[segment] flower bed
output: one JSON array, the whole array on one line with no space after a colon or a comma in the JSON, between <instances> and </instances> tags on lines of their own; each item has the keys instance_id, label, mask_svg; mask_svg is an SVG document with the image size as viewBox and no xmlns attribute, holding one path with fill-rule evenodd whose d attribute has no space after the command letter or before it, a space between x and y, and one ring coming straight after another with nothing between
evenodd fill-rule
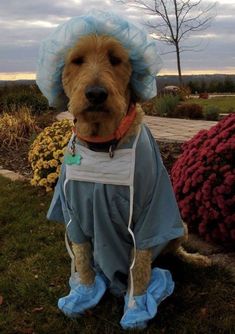
<instances>
[{"instance_id":1,"label":"flower bed","mask_svg":"<svg viewBox=\"0 0 235 334\"><path fill-rule=\"evenodd\" d=\"M235 114L231 114L209 130L202 130L194 137L183 146L183 153L175 163L172 169L171 175L174 189L183 220L187 222L190 230L200 234L205 240L218 242L229 247L234 245L235 235L235 192L234 194L235 183Z\"/></svg>"}]
</instances>

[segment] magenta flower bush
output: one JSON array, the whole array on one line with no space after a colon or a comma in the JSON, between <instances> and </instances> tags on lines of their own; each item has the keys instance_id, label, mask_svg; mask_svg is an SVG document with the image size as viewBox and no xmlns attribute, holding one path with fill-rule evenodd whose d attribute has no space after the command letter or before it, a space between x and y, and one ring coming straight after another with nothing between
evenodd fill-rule
<instances>
[{"instance_id":1,"label":"magenta flower bush","mask_svg":"<svg viewBox=\"0 0 235 334\"><path fill-rule=\"evenodd\" d=\"M235 241L235 114L231 114L219 122L209 130L202 130L189 141L183 145L183 152L173 166L171 174L174 189L183 220L187 223L190 231L195 233L199 233L205 240L220 243L228 247L234 247Z\"/></svg>"}]
</instances>

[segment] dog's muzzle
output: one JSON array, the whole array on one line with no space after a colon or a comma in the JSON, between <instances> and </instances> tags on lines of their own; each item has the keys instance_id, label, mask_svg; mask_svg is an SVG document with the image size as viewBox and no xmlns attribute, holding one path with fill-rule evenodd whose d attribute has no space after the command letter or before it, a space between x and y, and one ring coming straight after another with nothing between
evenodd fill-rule
<instances>
[{"instance_id":1,"label":"dog's muzzle","mask_svg":"<svg viewBox=\"0 0 235 334\"><path fill-rule=\"evenodd\" d=\"M108 96L108 92L107 89L101 86L88 86L85 91L85 95L87 99L91 104L95 106L103 104L106 100Z\"/></svg>"}]
</instances>

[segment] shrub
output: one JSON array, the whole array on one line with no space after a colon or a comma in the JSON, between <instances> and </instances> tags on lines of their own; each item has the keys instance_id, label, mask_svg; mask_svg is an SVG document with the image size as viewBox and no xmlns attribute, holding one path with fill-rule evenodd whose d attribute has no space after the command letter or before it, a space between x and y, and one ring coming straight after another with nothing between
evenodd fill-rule
<instances>
[{"instance_id":1,"label":"shrub","mask_svg":"<svg viewBox=\"0 0 235 334\"><path fill-rule=\"evenodd\" d=\"M35 95L19 94L15 94L13 93L2 97L0 107L2 111L4 111L8 112L14 107L19 108L23 106L30 108L33 114L39 114L43 111L47 110L49 107L46 98L41 95Z\"/></svg>"},{"instance_id":2,"label":"shrub","mask_svg":"<svg viewBox=\"0 0 235 334\"><path fill-rule=\"evenodd\" d=\"M220 112L221 112L219 107L213 106L208 106L205 111L204 114L204 118L207 120L213 121L217 121L219 118Z\"/></svg>"},{"instance_id":3,"label":"shrub","mask_svg":"<svg viewBox=\"0 0 235 334\"><path fill-rule=\"evenodd\" d=\"M221 243L228 247L234 245L235 235L235 213L234 208L235 196L234 192L235 180L235 114L231 114L222 120L215 126L208 130L202 130L194 137L183 146L183 152L173 166L171 174L174 189L181 213L182 217L188 224L190 231L198 233L206 240Z\"/></svg>"},{"instance_id":4,"label":"shrub","mask_svg":"<svg viewBox=\"0 0 235 334\"><path fill-rule=\"evenodd\" d=\"M165 95L178 96L180 100L180 101L184 101L190 97L191 91L189 87L187 86L165 86L160 93L160 96L167 96Z\"/></svg>"},{"instance_id":5,"label":"shrub","mask_svg":"<svg viewBox=\"0 0 235 334\"><path fill-rule=\"evenodd\" d=\"M193 119L203 119L203 107L197 104L193 103L192 104L184 103L186 104L182 104L178 105L174 112L168 113L168 117L184 118Z\"/></svg>"},{"instance_id":6,"label":"shrub","mask_svg":"<svg viewBox=\"0 0 235 334\"><path fill-rule=\"evenodd\" d=\"M0 147L9 148L14 148L18 147L18 144L25 141L29 141L30 137L38 130L35 119L31 114L31 109L24 106L16 110L15 108L11 110L11 113L3 113L0 117Z\"/></svg>"},{"instance_id":7,"label":"shrub","mask_svg":"<svg viewBox=\"0 0 235 334\"><path fill-rule=\"evenodd\" d=\"M156 103L157 97L154 97L154 98L148 101L141 103L141 106L143 110L146 115L155 116L157 115L156 107Z\"/></svg>"},{"instance_id":8,"label":"shrub","mask_svg":"<svg viewBox=\"0 0 235 334\"><path fill-rule=\"evenodd\" d=\"M208 99L209 98L209 94L206 92L203 92L199 93L199 98L204 99Z\"/></svg>"},{"instance_id":9,"label":"shrub","mask_svg":"<svg viewBox=\"0 0 235 334\"><path fill-rule=\"evenodd\" d=\"M72 123L68 120L62 120L54 123L49 127L46 128L40 133L31 146L29 153L29 161L31 164L33 172L33 177L31 181L31 184L36 186L37 185L45 187L47 192L52 191L57 181L60 171L61 164L63 160L64 151L68 143L71 136Z\"/></svg>"},{"instance_id":10,"label":"shrub","mask_svg":"<svg viewBox=\"0 0 235 334\"><path fill-rule=\"evenodd\" d=\"M33 114L39 114L43 111L48 110L49 108L47 100L40 92L35 85L27 86L16 85L16 86L5 87L0 90L0 112L10 112L13 107L19 108L23 106L30 108Z\"/></svg>"},{"instance_id":11,"label":"shrub","mask_svg":"<svg viewBox=\"0 0 235 334\"><path fill-rule=\"evenodd\" d=\"M179 89L178 93L177 93L180 98L181 101L185 101L186 100L190 97L191 91L191 89L187 86L180 86Z\"/></svg>"},{"instance_id":12,"label":"shrub","mask_svg":"<svg viewBox=\"0 0 235 334\"><path fill-rule=\"evenodd\" d=\"M175 95L169 94L164 94L166 95L161 95L152 99L152 100L142 103L141 106L143 110L146 115L159 116L161 117L168 116L168 113L172 113L180 101L180 99L179 95L173 96Z\"/></svg>"},{"instance_id":13,"label":"shrub","mask_svg":"<svg viewBox=\"0 0 235 334\"><path fill-rule=\"evenodd\" d=\"M176 108L180 101L180 97L177 95L175 96L168 94L165 95L160 97L156 99L155 106L157 115L162 116L167 116L167 117L174 112L175 108Z\"/></svg>"}]
</instances>

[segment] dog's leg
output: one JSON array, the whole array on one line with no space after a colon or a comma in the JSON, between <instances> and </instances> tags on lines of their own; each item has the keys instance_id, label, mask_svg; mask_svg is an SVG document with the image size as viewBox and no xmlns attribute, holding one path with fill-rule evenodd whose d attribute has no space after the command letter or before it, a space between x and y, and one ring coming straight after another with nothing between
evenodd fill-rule
<instances>
[{"instance_id":1,"label":"dog's leg","mask_svg":"<svg viewBox=\"0 0 235 334\"><path fill-rule=\"evenodd\" d=\"M89 242L85 242L87 243L78 244L72 243L72 248L74 253L75 259L75 266L80 278L81 283L85 285L90 285L94 283L95 274L91 266L91 262L92 256L91 246Z\"/></svg>"},{"instance_id":2,"label":"dog's leg","mask_svg":"<svg viewBox=\"0 0 235 334\"><path fill-rule=\"evenodd\" d=\"M136 255L135 264L133 270L134 295L135 296L141 295L145 293L149 284L149 283L151 276L151 271L152 253L151 249L146 249L148 250L138 250L136 251ZM130 291L130 278L129 280L129 284L128 291Z\"/></svg>"}]
</instances>

